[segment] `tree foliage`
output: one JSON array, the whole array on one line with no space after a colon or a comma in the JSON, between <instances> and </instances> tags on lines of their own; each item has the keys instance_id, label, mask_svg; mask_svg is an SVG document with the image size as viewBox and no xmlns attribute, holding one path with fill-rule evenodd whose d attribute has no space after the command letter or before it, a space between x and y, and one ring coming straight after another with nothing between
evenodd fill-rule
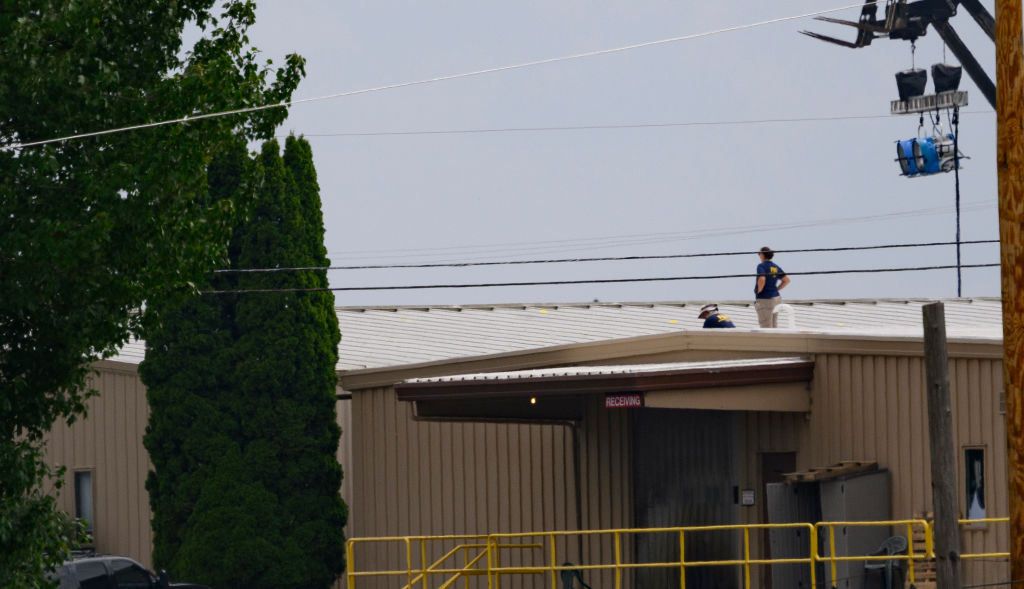
<instances>
[{"instance_id":1,"label":"tree foliage","mask_svg":"<svg viewBox=\"0 0 1024 589\"><path fill-rule=\"evenodd\" d=\"M336 456L340 434L335 411L337 346L340 338L332 293L324 292L275 292L205 296L166 301L164 329L148 336L146 359L139 369L150 398L151 414L145 442L154 465L147 482L154 514L155 561L176 576L220 587L286 588L329 587L344 568L343 528L348 514L339 494L342 474ZM227 191L253 188L256 194L246 220L236 228L230 249L232 269L327 267L320 199L310 147L306 140L288 137L283 160L276 140L265 143L255 163L255 182L246 183L238 154L210 168L210 185ZM326 289L325 270L221 274L211 284L218 289L261 290Z\"/></svg>"},{"instance_id":2,"label":"tree foliage","mask_svg":"<svg viewBox=\"0 0 1024 589\"><path fill-rule=\"evenodd\" d=\"M50 562L64 558L67 537L51 500L37 492L47 475L38 447L43 435L58 420L72 421L83 412L91 361L108 356L140 329L143 302L189 286L225 256L231 205L205 206L207 164L236 138L266 139L287 114L283 108L21 148L20 144L191 115L287 101L304 72L302 59L292 54L281 69L261 61L245 35L254 18L254 3L240 0L169 0L162 2L113 2L109 0L5 0L0 8L0 224L0 448L0 571L41 584L42 570L53 564L27 555L46 554ZM201 37L191 49L182 46L182 32L189 22L200 27Z\"/></svg>"}]
</instances>

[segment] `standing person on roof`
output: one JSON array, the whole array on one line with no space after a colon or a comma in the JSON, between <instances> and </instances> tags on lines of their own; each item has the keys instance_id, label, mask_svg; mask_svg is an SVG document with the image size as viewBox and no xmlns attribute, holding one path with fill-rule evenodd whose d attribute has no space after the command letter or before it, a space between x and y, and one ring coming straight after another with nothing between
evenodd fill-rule
<instances>
[{"instance_id":1,"label":"standing person on roof","mask_svg":"<svg viewBox=\"0 0 1024 589\"><path fill-rule=\"evenodd\" d=\"M719 312L717 304L711 304L703 305L700 311L699 318L706 319L702 328L734 328L735 326L728 316Z\"/></svg>"},{"instance_id":2,"label":"standing person on roof","mask_svg":"<svg viewBox=\"0 0 1024 589\"><path fill-rule=\"evenodd\" d=\"M768 328L777 327L776 317L773 313L774 308L781 303L780 291L790 283L790 279L782 269L772 261L774 253L768 246L761 248L759 254L760 263L757 267L757 278L755 290L755 309L757 313L760 328Z\"/></svg>"}]
</instances>

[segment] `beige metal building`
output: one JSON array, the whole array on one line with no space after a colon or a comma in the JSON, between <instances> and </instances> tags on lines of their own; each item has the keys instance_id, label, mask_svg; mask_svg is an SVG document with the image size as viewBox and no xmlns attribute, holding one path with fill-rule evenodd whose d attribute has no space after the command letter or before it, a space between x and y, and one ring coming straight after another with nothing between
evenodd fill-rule
<instances>
[{"instance_id":1,"label":"beige metal building","mask_svg":"<svg viewBox=\"0 0 1024 589\"><path fill-rule=\"evenodd\" d=\"M520 305L338 309L342 333L339 398L346 499L351 507L349 537L463 534L769 522L765 488L785 473L848 461L873 462L888 473L889 490L863 499L885 507L892 518L908 518L931 509L921 313L922 300L790 301L776 330L757 329L752 307L745 303L719 305L739 326L733 330L701 330L696 315L701 303ZM56 429L49 447L53 460L71 470L62 503L69 510L92 509L97 548L149 561L149 513L143 483L148 464L141 442L146 412L143 391L134 370L140 354L137 345L98 367L100 396L91 402L90 416L69 430ZM962 515L1007 516L1000 306L998 299L949 299L945 304ZM613 544L607 536L561 540L558 554L577 564L614 561ZM976 523L963 531L964 552L1007 550L1006 526ZM405 566L405 552L393 546L356 552L356 571ZM634 559L672 557L671 541L635 536L619 551ZM1003 582L1009 569L999 558L964 563L969 582ZM735 586L740 580L736 571L695 571L692 586ZM736 540L720 536L693 548L697 558L735 549ZM89 473L90 504L75 506L76 473ZM626 586L659 587L663 580L654 572L626 578ZM610 574L594 572L586 578L592 586L611 586ZM541 586L541 580L517 576L504 586ZM758 587L770 584L766 566L753 579ZM768 543L755 542L754 554L770 553ZM357 586L396 586L394 580Z\"/></svg>"}]
</instances>

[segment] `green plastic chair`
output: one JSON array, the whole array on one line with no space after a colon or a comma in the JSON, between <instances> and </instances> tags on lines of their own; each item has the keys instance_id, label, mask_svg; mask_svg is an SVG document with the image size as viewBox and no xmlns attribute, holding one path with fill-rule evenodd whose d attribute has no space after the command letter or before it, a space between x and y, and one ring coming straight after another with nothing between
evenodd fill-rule
<instances>
[{"instance_id":1,"label":"green plastic chair","mask_svg":"<svg viewBox=\"0 0 1024 589\"><path fill-rule=\"evenodd\" d=\"M897 585L893 584L894 571L902 576L902 571L899 560L893 559L891 560L877 560L865 561L864 567L865 571L864 582L866 586L868 575L873 571L884 572L885 584L885 589L894 589ZM869 554L868 556L896 555L905 553L908 547L908 543L906 538L902 536L893 536L886 539L875 552Z\"/></svg>"}]
</instances>

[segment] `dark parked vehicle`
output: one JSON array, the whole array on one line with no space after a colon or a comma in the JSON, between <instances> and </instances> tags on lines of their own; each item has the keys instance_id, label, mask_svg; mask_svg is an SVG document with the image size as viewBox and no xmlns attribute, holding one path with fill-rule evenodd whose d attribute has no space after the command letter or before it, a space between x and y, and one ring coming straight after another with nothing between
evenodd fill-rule
<instances>
[{"instance_id":1,"label":"dark parked vehicle","mask_svg":"<svg viewBox=\"0 0 1024 589\"><path fill-rule=\"evenodd\" d=\"M53 578L59 581L58 589L210 589L206 586L187 583L169 582L165 573L155 575L137 562L129 558L116 556L86 556L77 557L61 566L55 573Z\"/></svg>"}]
</instances>

